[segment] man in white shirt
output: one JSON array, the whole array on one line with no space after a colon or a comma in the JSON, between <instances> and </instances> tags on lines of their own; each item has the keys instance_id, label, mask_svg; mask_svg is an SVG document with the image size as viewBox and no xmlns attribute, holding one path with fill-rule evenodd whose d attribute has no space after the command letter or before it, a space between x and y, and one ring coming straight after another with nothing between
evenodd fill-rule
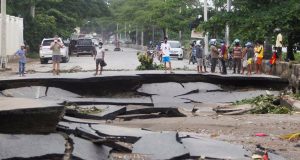
<instances>
[{"instance_id":1,"label":"man in white shirt","mask_svg":"<svg viewBox=\"0 0 300 160\"><path fill-rule=\"evenodd\" d=\"M280 62L282 59L282 52L283 42L283 38L281 32L282 31L278 28L276 28L275 31L277 33L276 46L275 44L276 50L277 59L278 57Z\"/></svg>"},{"instance_id":2,"label":"man in white shirt","mask_svg":"<svg viewBox=\"0 0 300 160\"><path fill-rule=\"evenodd\" d=\"M161 45L161 48L160 48L162 56L162 60L164 64L165 69L165 73L167 73L167 70L169 68L171 74L172 72L173 74L172 70L170 58L170 44L168 42L168 38L166 37L165 36L164 41ZM167 62L169 65L169 67L167 68L167 64L166 66Z\"/></svg>"},{"instance_id":3,"label":"man in white shirt","mask_svg":"<svg viewBox=\"0 0 300 160\"><path fill-rule=\"evenodd\" d=\"M95 77L98 73L99 65L100 65L99 75L103 74L102 73L103 67L107 65L106 64L104 60L105 52L103 48L102 47L103 44L101 42L99 45L99 49L97 46L96 51L96 53L94 57L94 59L96 62L96 70Z\"/></svg>"}]
</instances>

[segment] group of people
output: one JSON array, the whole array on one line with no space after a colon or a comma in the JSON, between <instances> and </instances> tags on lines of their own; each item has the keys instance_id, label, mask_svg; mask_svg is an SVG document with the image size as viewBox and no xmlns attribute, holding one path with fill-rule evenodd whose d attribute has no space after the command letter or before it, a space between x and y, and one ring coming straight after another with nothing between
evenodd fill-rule
<instances>
[{"instance_id":1,"label":"group of people","mask_svg":"<svg viewBox=\"0 0 300 160\"><path fill-rule=\"evenodd\" d=\"M53 75L60 75L60 63L62 59L61 50L61 49L65 47L63 43L59 41L59 37L57 36L55 36L53 41L50 45L50 50L52 50L52 54L53 72L52 70ZM94 75L101 75L102 73L103 67L106 66L106 62L104 61L105 53L104 49L102 48L103 44L102 42L99 42L99 46L95 48L94 61L95 59L96 67L96 71ZM22 44L20 49L15 53L15 56L19 57L19 76L21 77L25 76L25 70L26 58L26 54L27 50L24 44Z\"/></svg>"},{"instance_id":2,"label":"group of people","mask_svg":"<svg viewBox=\"0 0 300 160\"><path fill-rule=\"evenodd\" d=\"M255 74L262 74L262 66L264 55L264 42L258 40L254 44L250 42L245 43L243 47L238 39L234 40L233 47L229 49L225 42L221 42L219 46L215 38L209 42L210 48L210 53L209 58L204 54L203 47L200 40L195 41L191 44L192 50L191 54L192 58L191 57L190 61L195 60L197 64L197 72L200 73L207 72L206 68L208 59L210 59L211 65L211 72L214 73L216 72L216 67L219 63L220 73L223 74L227 74L227 64L230 58L233 62L233 74L244 74L247 69L247 75L251 75L254 67L255 69ZM272 54L271 58L268 62L270 65L270 69L269 74L271 74L274 68L272 67L276 65L276 60L281 61L282 57L282 36L279 30L275 30L278 32L276 41L275 50Z\"/></svg>"}]
</instances>

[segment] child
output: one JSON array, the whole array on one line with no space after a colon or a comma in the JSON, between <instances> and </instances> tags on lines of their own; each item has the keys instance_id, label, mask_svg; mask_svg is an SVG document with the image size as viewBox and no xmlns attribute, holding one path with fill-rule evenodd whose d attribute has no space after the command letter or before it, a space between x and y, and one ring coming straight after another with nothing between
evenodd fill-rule
<instances>
[{"instance_id":1,"label":"child","mask_svg":"<svg viewBox=\"0 0 300 160\"><path fill-rule=\"evenodd\" d=\"M24 75L25 71L26 57L26 49L24 44L22 44L21 47L22 48L18 50L15 54L15 55L19 57L19 76L21 77L26 75Z\"/></svg>"},{"instance_id":2,"label":"child","mask_svg":"<svg viewBox=\"0 0 300 160\"><path fill-rule=\"evenodd\" d=\"M107 65L106 64L104 60L105 52L103 48L102 49L102 44L99 44L99 48L96 48L96 54L94 58L94 59L96 62L96 70L95 77L98 73L98 69L99 71L99 75L103 74L102 73L103 67ZM100 71L99 68L99 64L100 66Z\"/></svg>"},{"instance_id":3,"label":"child","mask_svg":"<svg viewBox=\"0 0 300 160\"><path fill-rule=\"evenodd\" d=\"M256 44L255 50L256 56L256 74L261 74L262 70L262 63L263 55L264 51L263 44L261 41L257 41Z\"/></svg>"}]
</instances>

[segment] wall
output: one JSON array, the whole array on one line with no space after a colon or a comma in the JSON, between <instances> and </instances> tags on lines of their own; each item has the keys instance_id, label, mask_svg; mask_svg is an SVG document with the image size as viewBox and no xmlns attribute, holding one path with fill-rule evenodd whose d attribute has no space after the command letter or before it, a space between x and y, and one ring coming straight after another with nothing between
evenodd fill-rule
<instances>
[{"instance_id":1,"label":"wall","mask_svg":"<svg viewBox=\"0 0 300 160\"><path fill-rule=\"evenodd\" d=\"M12 56L16 51L16 50L20 48L20 45L24 43L23 36L23 18L16 17L7 15L6 20L7 25L6 26L6 55L8 56ZM0 34L1 32L1 15L0 17ZM1 37L0 39L0 48L1 46Z\"/></svg>"},{"instance_id":2,"label":"wall","mask_svg":"<svg viewBox=\"0 0 300 160\"><path fill-rule=\"evenodd\" d=\"M277 62L276 66L276 70L274 69L272 74L275 75L279 76L282 78L288 79L289 81L290 86L293 88L294 92L300 93L300 87L299 83L300 77L300 64L296 64L292 62ZM267 60L263 62L263 70L265 73L269 73L270 69L270 65L268 64L268 60Z\"/></svg>"}]
</instances>

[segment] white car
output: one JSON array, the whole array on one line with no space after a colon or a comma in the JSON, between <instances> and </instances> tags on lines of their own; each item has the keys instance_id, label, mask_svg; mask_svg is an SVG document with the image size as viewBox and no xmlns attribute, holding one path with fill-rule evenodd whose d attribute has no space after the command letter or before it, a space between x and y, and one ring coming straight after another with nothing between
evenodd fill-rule
<instances>
[{"instance_id":1,"label":"white car","mask_svg":"<svg viewBox=\"0 0 300 160\"><path fill-rule=\"evenodd\" d=\"M49 60L52 60L52 50L50 48L51 43L54 41L54 38L44 38L41 43L39 52L40 58L41 65L42 64L47 64ZM61 49L62 61L63 63L67 63L69 60L70 59L69 54L68 47L64 45L63 49L62 47ZM57 40L62 43L63 43L62 39L60 38Z\"/></svg>"},{"instance_id":2,"label":"white car","mask_svg":"<svg viewBox=\"0 0 300 160\"><path fill-rule=\"evenodd\" d=\"M170 44L170 53L171 51L170 57L173 58L177 58L179 60L183 60L183 49L181 43L179 41L175 41L171 40L167 42Z\"/></svg>"}]
</instances>

